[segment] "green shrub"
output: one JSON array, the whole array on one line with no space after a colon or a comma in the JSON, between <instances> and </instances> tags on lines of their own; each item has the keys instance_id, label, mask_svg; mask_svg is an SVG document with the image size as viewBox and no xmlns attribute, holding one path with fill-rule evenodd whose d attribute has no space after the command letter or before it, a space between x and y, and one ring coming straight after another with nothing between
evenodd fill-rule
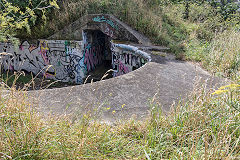
<instances>
[{"instance_id":1,"label":"green shrub","mask_svg":"<svg viewBox=\"0 0 240 160\"><path fill-rule=\"evenodd\" d=\"M46 16L44 14L46 10L48 8L54 7L58 7L55 0L47 2L42 0L39 5L33 6L35 3L39 2L40 1L33 1L36 2L30 5L30 1L11 1L3 0L1 1L0 2L0 9L1 7L0 16L0 27L1 25L0 32L0 41L6 41L11 40L16 42L16 38L14 37L17 33L19 31L25 31L25 32L21 34L29 35L31 31L31 26L34 25L38 17L41 15L42 19ZM39 12L42 12L43 14L39 14ZM18 36L22 36L20 35L18 34Z\"/></svg>"}]
</instances>

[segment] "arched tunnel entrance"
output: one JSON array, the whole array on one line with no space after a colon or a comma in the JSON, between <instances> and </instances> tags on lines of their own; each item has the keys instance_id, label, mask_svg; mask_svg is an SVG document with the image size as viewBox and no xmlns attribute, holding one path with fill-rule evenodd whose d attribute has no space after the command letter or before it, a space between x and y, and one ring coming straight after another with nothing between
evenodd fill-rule
<instances>
[{"instance_id":1,"label":"arched tunnel entrance","mask_svg":"<svg viewBox=\"0 0 240 160\"><path fill-rule=\"evenodd\" d=\"M93 82L101 80L105 74L106 73L105 79L108 78L112 78L112 73L111 71L112 67L112 63L111 42L111 37L105 34L100 30L91 30L87 29L82 31L83 39L83 44L84 48L83 51L86 59L85 63L88 71L88 75L85 77L84 82L88 83L93 81Z\"/></svg>"},{"instance_id":2,"label":"arched tunnel entrance","mask_svg":"<svg viewBox=\"0 0 240 160\"><path fill-rule=\"evenodd\" d=\"M0 53L4 53L0 56L1 68L5 71L9 70L12 72L21 71L42 77L42 79L51 79L60 82L67 83L67 85L76 84L80 84L102 80L103 75L105 79L122 75L139 68L151 60L151 56L147 53L142 51L140 47L136 47L124 44L113 43L111 39L135 43L150 42L147 38L138 33L122 22L110 15L89 15L80 19L48 39L41 39L33 42L29 41L23 41L19 47L14 47L14 45L8 42L6 43L0 43ZM105 73L110 70L111 68L113 70L109 72L107 77ZM58 37L62 35L63 37Z\"/></svg>"}]
</instances>

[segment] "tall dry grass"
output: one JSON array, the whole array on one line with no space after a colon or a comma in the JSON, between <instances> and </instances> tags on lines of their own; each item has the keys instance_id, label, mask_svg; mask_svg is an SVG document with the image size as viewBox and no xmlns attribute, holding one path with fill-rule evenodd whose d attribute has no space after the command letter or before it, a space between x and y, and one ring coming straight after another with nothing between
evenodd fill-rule
<instances>
[{"instance_id":1,"label":"tall dry grass","mask_svg":"<svg viewBox=\"0 0 240 160\"><path fill-rule=\"evenodd\" d=\"M222 74L225 76L229 77L240 78L240 32L232 30L228 30L218 35L212 41L209 46L209 51L207 55L206 56L206 63L204 64L208 65L213 72Z\"/></svg>"},{"instance_id":2,"label":"tall dry grass","mask_svg":"<svg viewBox=\"0 0 240 160\"><path fill-rule=\"evenodd\" d=\"M240 86L236 84L232 84L221 88L215 92L206 90L203 86L195 89L192 96L186 101L179 102L168 116L163 115L159 105L153 101L149 104L150 114L148 118L144 121L135 121L134 119L111 125L92 120L88 115L84 115L79 121L72 121L70 117L47 117L35 112L28 100L27 95L23 92L12 89L4 93L5 88L1 88L0 113L0 155L1 159L240 159Z\"/></svg>"},{"instance_id":3,"label":"tall dry grass","mask_svg":"<svg viewBox=\"0 0 240 160\"><path fill-rule=\"evenodd\" d=\"M227 30L219 34L218 34L209 42L206 41L202 42L196 39L193 39L187 43L187 48L186 55L187 59L199 61L202 65L205 68L216 75L224 77L227 77L233 80L239 81L240 79L240 32L236 30L232 29L231 30Z\"/></svg>"},{"instance_id":4,"label":"tall dry grass","mask_svg":"<svg viewBox=\"0 0 240 160\"><path fill-rule=\"evenodd\" d=\"M83 0L79 1L73 0L66 0L59 4L61 10L55 10L55 12L50 15L51 19L48 23L46 28L50 28L47 30L52 30L52 33L56 32L62 29L68 25L72 23L81 17L88 14L112 14L121 20L129 25L136 30L142 33L148 37L156 44L169 46L173 52L179 53L183 51L183 49L181 41L183 41L187 34L183 25L182 28L176 19L171 19L168 15L164 15L161 10L167 6L161 6L159 2L154 3L153 1L147 0L148 1L142 0L103 0L105 1L97 0Z\"/></svg>"}]
</instances>

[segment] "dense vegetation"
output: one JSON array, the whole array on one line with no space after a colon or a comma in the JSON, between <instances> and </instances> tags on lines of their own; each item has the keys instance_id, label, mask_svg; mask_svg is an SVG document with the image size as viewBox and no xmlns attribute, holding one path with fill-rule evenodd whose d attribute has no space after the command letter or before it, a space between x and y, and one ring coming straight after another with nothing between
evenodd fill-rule
<instances>
[{"instance_id":1,"label":"dense vegetation","mask_svg":"<svg viewBox=\"0 0 240 160\"><path fill-rule=\"evenodd\" d=\"M20 6L19 10L11 6L6 12L0 11L1 19L0 37L4 40L15 35L20 38L44 38L59 30L64 26L71 23L83 15L93 13L109 13L113 14L150 38L156 44L168 46L180 58L199 62L205 68L216 75L232 79L232 84L222 87L215 91L207 90L204 85L197 85L193 93L187 100L175 105L171 113L167 116L162 114L160 105L153 100L149 104L151 114L145 122L132 120L111 125L101 123L93 120L92 115L84 115L82 119L75 121L68 117L61 118L53 117L43 118L31 108L24 91L17 90L13 87L9 89L9 96L6 96L6 86L2 82L0 106L0 159L149 159L240 159L240 51L240 17L234 6L230 3L210 1L178 0L64 0L57 2L60 8L55 10L48 8L48 3L43 6L35 7L41 0L33 0L31 4L15 0L10 0ZM13 24L11 29L4 23L4 15L14 12L16 16L20 9L24 14L26 7L35 12L30 15L26 13L29 19L19 19L22 25L18 27L15 19L7 19L7 24ZM34 23L34 19L42 20ZM50 6L56 6L53 2ZM44 11L40 9L47 7ZM3 0L1 4L7 2Z\"/></svg>"},{"instance_id":2,"label":"dense vegetation","mask_svg":"<svg viewBox=\"0 0 240 160\"><path fill-rule=\"evenodd\" d=\"M10 89L10 97L1 97L0 120L0 157L7 159L239 159L240 153L240 146L239 142L240 138L240 109L239 111L240 101L239 85L230 85L221 88L213 94L203 89L196 89L189 101L179 103L169 116L162 115L160 107L153 101L150 102L151 114L146 121L140 122L132 120L125 122L120 122L113 125L104 124L97 121L93 122L90 115L86 115L79 121L75 121L67 117L48 117L43 118L31 109L24 92L18 92Z\"/></svg>"},{"instance_id":3,"label":"dense vegetation","mask_svg":"<svg viewBox=\"0 0 240 160\"><path fill-rule=\"evenodd\" d=\"M131 26L135 29L149 37L155 45L163 45L171 48L171 51L175 53L178 58L196 61L201 63L203 67L214 73L221 76L239 78L239 71L240 63L239 52L239 41L233 39L231 38L239 39L240 17L240 12L236 12L237 8L235 3L227 3L228 1L222 0L220 4L215 1L207 1L203 0L199 1L191 0L121 0L63 0L58 2L60 9L51 10L51 9L44 12L43 20L36 22L39 25L31 25L32 32L27 33L22 30L18 32L18 38L27 39L46 38L76 20L80 17L87 14L102 13L106 13L113 14ZM210 62L215 53L212 53L216 46L220 51L219 55L224 55L229 58L227 64L222 64L224 60L223 56L217 56L214 63ZM231 41L227 48L223 43L223 37ZM219 41L219 44L214 43ZM217 45L220 45L220 49Z\"/></svg>"},{"instance_id":4,"label":"dense vegetation","mask_svg":"<svg viewBox=\"0 0 240 160\"><path fill-rule=\"evenodd\" d=\"M11 1L5 0L1 0L0 3L0 10L1 8L0 15L0 41L8 41L17 42L16 36L21 37L21 32L23 35L30 34L31 32L31 27L35 25L37 21L42 18L45 19L45 13L47 9L55 7L58 7L56 0L53 0L48 2L45 0L26 1L10 0Z\"/></svg>"}]
</instances>

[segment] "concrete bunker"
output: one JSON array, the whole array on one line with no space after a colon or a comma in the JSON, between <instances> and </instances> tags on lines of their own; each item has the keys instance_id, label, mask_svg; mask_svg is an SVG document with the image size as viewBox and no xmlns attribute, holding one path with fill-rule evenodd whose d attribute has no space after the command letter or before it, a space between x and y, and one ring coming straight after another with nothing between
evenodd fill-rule
<instances>
[{"instance_id":1,"label":"concrete bunker","mask_svg":"<svg viewBox=\"0 0 240 160\"><path fill-rule=\"evenodd\" d=\"M133 30L128 26L111 15L88 15L79 20L52 36L46 40L39 40L37 45L25 41L17 48L10 43L0 43L0 53L7 53L1 55L1 62L3 70L20 71L30 72L36 75L41 75L47 78L57 80L64 82L72 82L78 84L83 84L90 75L91 75L90 79L96 81L100 79L107 70L112 69L113 71L108 78L114 77L128 73L142 66L149 61L151 61L151 57L146 53L133 46L113 43L112 40L131 41L135 43L143 43L141 42L149 43L147 38ZM70 36L60 37L58 36L66 34ZM67 40L65 39L77 39L75 40ZM64 38L65 40L60 40Z\"/></svg>"}]
</instances>

